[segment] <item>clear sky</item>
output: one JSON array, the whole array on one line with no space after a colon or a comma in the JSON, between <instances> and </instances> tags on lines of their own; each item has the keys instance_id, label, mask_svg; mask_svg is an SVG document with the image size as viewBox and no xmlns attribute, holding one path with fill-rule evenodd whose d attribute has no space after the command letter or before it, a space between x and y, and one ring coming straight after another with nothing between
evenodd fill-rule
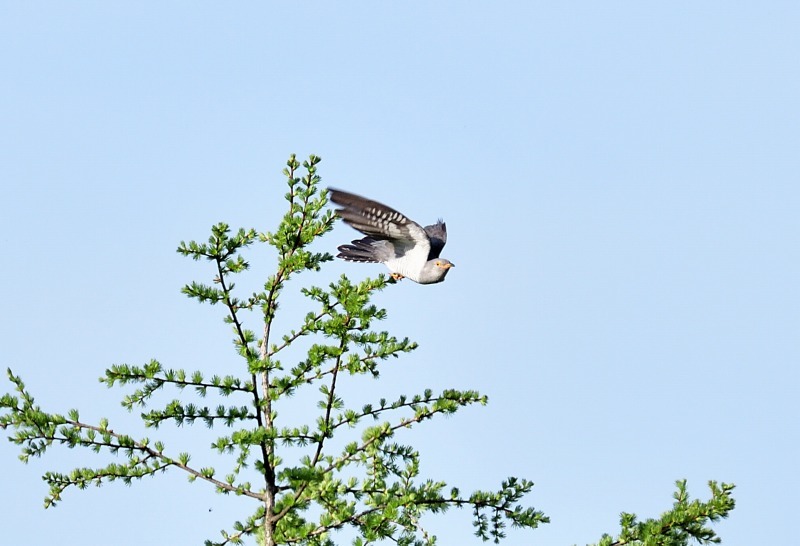
<instances>
[{"instance_id":1,"label":"clear sky","mask_svg":"<svg viewBox=\"0 0 800 546\"><path fill-rule=\"evenodd\" d=\"M707 479L736 483L737 509L717 527L726 545L781 544L796 536L800 336L800 5L796 2L547 2L510 1L360 2L136 2L3 2L0 6L0 236L2 240L0 366L20 372L42 406L55 412L78 406L87 420L107 416L116 430L142 431L117 402L127 391L102 387L96 380L111 363L140 364L157 357L165 366L220 371L237 365L221 310L196 304L178 293L183 283L211 278L208 268L174 253L180 240L205 239L213 222L272 230L284 210L282 168L289 153L321 155L323 182L383 201L425 224L443 216L451 235L444 255L457 265L442 285L399 284L377 298L391 312L384 327L420 342L420 350L388 366L384 382L364 387L387 396L430 388L476 388L489 396L491 404L433 422L399 438L423 451L423 473L468 490L493 488L511 474L537 482L529 501L553 520L537 531L509 531L508 546L585 544L615 530L621 510L654 517L670 506L674 479L687 478L692 496L707 498ZM60 507L44 511L42 472L105 462L87 453L57 450L25 467L16 461L17 448L3 440L0 444L0 508L4 544L200 544L254 508L244 500L222 497L177 473L133 485L67 492ZM425 520L444 546L477 545L466 513ZM163 430L168 447L192 449L202 461L209 441L200 429ZM338 263L304 280L323 285L344 272L356 279L382 272L382 267ZM303 279L286 293L284 327L308 308L297 293ZM259 248L253 256L253 287L271 271L270 255ZM320 245L331 250L356 234L341 224Z\"/></svg>"}]
</instances>

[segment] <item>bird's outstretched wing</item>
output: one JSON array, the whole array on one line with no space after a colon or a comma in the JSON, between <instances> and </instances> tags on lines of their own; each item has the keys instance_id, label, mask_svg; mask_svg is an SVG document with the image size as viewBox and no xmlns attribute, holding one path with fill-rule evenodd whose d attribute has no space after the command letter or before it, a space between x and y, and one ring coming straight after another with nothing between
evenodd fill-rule
<instances>
[{"instance_id":1,"label":"bird's outstretched wing","mask_svg":"<svg viewBox=\"0 0 800 546\"><path fill-rule=\"evenodd\" d=\"M428 232L418 224L393 208L348 192L329 188L330 200L341 207L335 211L346 223L367 236L366 238L356 241L351 245L342 245L339 250L346 254L342 257L356 261L388 261L394 259L403 259L409 266L416 265L420 268L427 262L432 247ZM376 249L372 256L368 256L368 246ZM355 251L361 251L360 255Z\"/></svg>"},{"instance_id":2,"label":"bird's outstretched wing","mask_svg":"<svg viewBox=\"0 0 800 546\"><path fill-rule=\"evenodd\" d=\"M447 241L446 224L440 218L437 223L432 225L426 226L424 229L429 238L430 242L429 260L435 259L439 257Z\"/></svg>"}]
</instances>

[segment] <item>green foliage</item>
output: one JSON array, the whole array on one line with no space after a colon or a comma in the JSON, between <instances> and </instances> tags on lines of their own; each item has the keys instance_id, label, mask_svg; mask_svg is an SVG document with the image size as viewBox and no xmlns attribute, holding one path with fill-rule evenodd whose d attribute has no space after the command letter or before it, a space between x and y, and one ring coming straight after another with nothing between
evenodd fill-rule
<instances>
[{"instance_id":1,"label":"green foliage","mask_svg":"<svg viewBox=\"0 0 800 546\"><path fill-rule=\"evenodd\" d=\"M694 541L701 544L718 543L722 541L707 524L728 516L735 506L735 501L731 495L734 485L710 481L711 498L706 502L696 500L690 501L686 488L686 480L676 481L677 490L674 495L675 501L672 509L666 512L660 517L639 522L635 514L622 513L620 517L621 531L617 538L605 534L596 546L621 546L625 545L646 546L685 546Z\"/></svg>"},{"instance_id":2,"label":"green foliage","mask_svg":"<svg viewBox=\"0 0 800 546\"><path fill-rule=\"evenodd\" d=\"M230 326L236 353L242 358L240 372L219 375L200 370L171 369L154 360L141 366L122 364L110 366L99 380L109 387L116 385L133 388L122 400L123 408L139 411L145 427L157 430L166 423L184 427L200 421L206 428L222 431L211 446L220 453L230 455L230 466L224 473L210 467L194 467L189 453L171 453L162 442L115 432L104 418L97 425L83 422L75 409L65 416L41 410L19 377L7 371L17 393L0 397L0 427L16 429L10 440L21 446L21 461L41 456L54 444L122 455L126 462L43 475L50 488L44 506L56 505L67 488L120 480L126 483L170 469L183 471L191 482L207 482L220 493L253 498L255 511L243 521L234 522L213 545L238 544L250 534L265 544L333 545L340 529L350 528L355 545L368 545L387 539L401 545L434 545L437 538L422 528L420 518L457 507L472 511L476 537L497 542L505 536L506 526L532 528L549 521L542 512L520 504L534 483L511 476L495 491L478 491L466 495L442 482L420 477L420 454L411 446L395 443L395 433L440 415L450 415L469 405L487 403L486 397L475 391L445 390L436 394L430 390L392 400L381 398L357 408L342 397L341 386L351 376L379 377L382 362L418 348L416 344L375 328L376 323L386 318L386 311L370 303L373 295L394 282L383 275L354 284L344 276L325 288L313 286L301 290L312 308L294 329L279 335L273 331L280 297L290 279L305 271L316 271L333 256L311 250L310 244L333 228L335 220L317 174L318 157L311 156L302 166L306 174L299 176L300 162L292 155L285 169L288 209L274 233L232 228L223 222L212 227L208 242L181 242L177 252L212 267L211 283L191 282L181 290L190 298L223 308L223 321ZM731 486L711 484L715 495L709 503L688 503L682 482L676 507L660 519L641 522L624 513L619 540L604 536L599 544L684 544L689 538L712 542L716 537L705 525L732 510ZM250 270L243 253L253 244L268 244L277 251L277 266L259 291L248 296L238 293L234 279ZM317 419L299 427L282 424L273 405L278 401L314 387L318 393ZM312 341L303 355L293 354L290 346L302 336ZM176 390L180 396L152 409L159 393ZM255 322L259 332L246 325Z\"/></svg>"}]
</instances>

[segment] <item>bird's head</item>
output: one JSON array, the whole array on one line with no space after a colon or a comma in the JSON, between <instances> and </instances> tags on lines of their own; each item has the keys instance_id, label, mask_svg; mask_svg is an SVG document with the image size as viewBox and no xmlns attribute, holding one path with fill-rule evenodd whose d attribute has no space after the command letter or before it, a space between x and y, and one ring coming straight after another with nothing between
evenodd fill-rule
<instances>
[{"instance_id":1,"label":"bird's head","mask_svg":"<svg viewBox=\"0 0 800 546\"><path fill-rule=\"evenodd\" d=\"M420 274L418 279L413 279L422 284L430 284L442 282L449 271L454 265L448 260L440 258L436 258L427 262Z\"/></svg>"}]
</instances>

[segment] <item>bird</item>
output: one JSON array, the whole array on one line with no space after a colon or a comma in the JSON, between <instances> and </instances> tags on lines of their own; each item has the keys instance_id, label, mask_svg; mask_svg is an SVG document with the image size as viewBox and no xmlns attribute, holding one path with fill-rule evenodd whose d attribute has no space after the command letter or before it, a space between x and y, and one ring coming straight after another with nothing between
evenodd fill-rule
<instances>
[{"instance_id":1,"label":"bird","mask_svg":"<svg viewBox=\"0 0 800 546\"><path fill-rule=\"evenodd\" d=\"M406 278L420 284L432 284L442 282L454 264L448 260L440 257L447 240L446 223L440 219L434 224L423 227L391 207L355 194L328 187L330 201L340 206L335 212L343 221L366 236L338 247L339 253L337 257L348 261L366 263L383 263L391 270L391 275L396 281Z\"/></svg>"}]
</instances>

